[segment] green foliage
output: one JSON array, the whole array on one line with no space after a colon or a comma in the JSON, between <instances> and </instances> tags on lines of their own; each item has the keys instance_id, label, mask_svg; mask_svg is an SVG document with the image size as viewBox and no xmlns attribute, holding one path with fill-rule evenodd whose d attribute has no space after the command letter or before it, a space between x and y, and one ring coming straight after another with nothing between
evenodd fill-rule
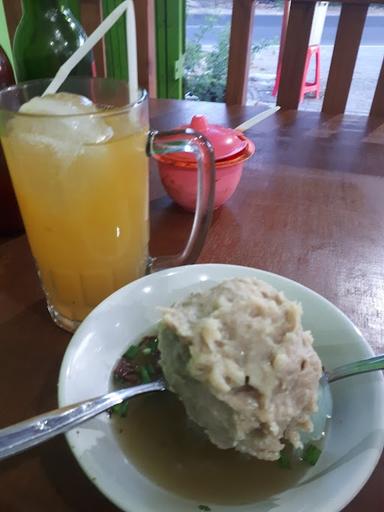
<instances>
[{"instance_id":1,"label":"green foliage","mask_svg":"<svg viewBox=\"0 0 384 512\"><path fill-rule=\"evenodd\" d=\"M252 54L256 54L260 52L264 49L271 45L274 45L279 44L279 40L277 37L270 39L263 39L260 41L253 44L251 50Z\"/></svg>"},{"instance_id":2,"label":"green foliage","mask_svg":"<svg viewBox=\"0 0 384 512\"><path fill-rule=\"evenodd\" d=\"M199 100L206 101L224 101L226 82L228 61L229 43L229 28L224 28L220 30L218 42L211 51L205 51L202 47L202 39L207 32L212 29L217 17L212 16L207 19L207 23L195 34L194 40L188 43L186 47L184 66L185 75L184 78L184 91L198 97Z\"/></svg>"},{"instance_id":3,"label":"green foliage","mask_svg":"<svg viewBox=\"0 0 384 512\"><path fill-rule=\"evenodd\" d=\"M190 97L205 101L221 102L225 101L229 48L229 26L222 28L219 32L218 37L218 41L211 51L203 50L202 41L206 33L212 29L218 20L218 16L209 16L199 30L195 35L193 40L187 43L186 48L184 66L184 94ZM264 40L252 46L252 54L256 54L275 41Z\"/></svg>"}]
</instances>

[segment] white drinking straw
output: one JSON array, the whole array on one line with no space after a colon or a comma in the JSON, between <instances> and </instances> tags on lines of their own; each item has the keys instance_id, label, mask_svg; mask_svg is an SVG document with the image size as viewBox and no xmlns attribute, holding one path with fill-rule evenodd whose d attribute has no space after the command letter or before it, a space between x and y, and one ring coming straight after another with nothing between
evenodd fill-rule
<instances>
[{"instance_id":1,"label":"white drinking straw","mask_svg":"<svg viewBox=\"0 0 384 512\"><path fill-rule=\"evenodd\" d=\"M133 0L129 0L127 4L126 19L127 48L128 64L129 95L131 103L136 102L138 98L138 77L137 54L136 44L137 46L136 29L135 12Z\"/></svg>"},{"instance_id":2,"label":"white drinking straw","mask_svg":"<svg viewBox=\"0 0 384 512\"><path fill-rule=\"evenodd\" d=\"M240 131L244 131L259 123L265 119L269 117L279 110L280 110L280 106L276 106L276 107L271 108L264 111L254 116L243 123L234 128Z\"/></svg>"},{"instance_id":3,"label":"white drinking straw","mask_svg":"<svg viewBox=\"0 0 384 512\"><path fill-rule=\"evenodd\" d=\"M129 75L129 88L130 102L132 103L136 101L138 97L138 83L137 60L136 35L136 30L135 13L133 0L126 0L111 12L87 39L83 45L60 67L56 75L46 90L43 95L55 93L67 78L69 74L80 61L106 33L122 15L126 12L127 44L128 67Z\"/></svg>"}]
</instances>

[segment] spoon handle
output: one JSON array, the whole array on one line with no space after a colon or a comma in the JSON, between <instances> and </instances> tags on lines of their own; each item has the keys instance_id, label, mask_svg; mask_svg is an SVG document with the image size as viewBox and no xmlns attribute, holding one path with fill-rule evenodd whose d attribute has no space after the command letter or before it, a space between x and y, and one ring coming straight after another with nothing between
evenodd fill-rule
<instances>
[{"instance_id":1,"label":"spoon handle","mask_svg":"<svg viewBox=\"0 0 384 512\"><path fill-rule=\"evenodd\" d=\"M137 395L157 391L163 391L165 388L165 384L161 379L150 383L117 390L102 396L48 412L30 419L0 430L0 460L25 450L31 447L44 442L59 434L67 431L118 404L127 399Z\"/></svg>"},{"instance_id":2,"label":"spoon handle","mask_svg":"<svg viewBox=\"0 0 384 512\"><path fill-rule=\"evenodd\" d=\"M350 363L340 366L335 369L328 372L328 382L333 382L343 378L355 375L384 369L384 354L383 354L363 360Z\"/></svg>"}]
</instances>

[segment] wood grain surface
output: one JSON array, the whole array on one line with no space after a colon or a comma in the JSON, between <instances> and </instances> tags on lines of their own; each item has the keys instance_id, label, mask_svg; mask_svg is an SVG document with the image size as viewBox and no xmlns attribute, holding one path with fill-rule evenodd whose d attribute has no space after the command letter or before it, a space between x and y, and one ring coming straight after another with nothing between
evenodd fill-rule
<instances>
[{"instance_id":1,"label":"wood grain surface","mask_svg":"<svg viewBox=\"0 0 384 512\"><path fill-rule=\"evenodd\" d=\"M328 298L347 314L362 332L376 352L383 352L384 298L384 119L343 116L332 117L319 113L287 111L276 115L246 132L256 145L256 154L247 163L239 186L233 197L215 213L213 223L199 262L215 262L247 265L273 271L298 281ZM55 326L47 313L26 240L23 236L0 243L0 428L56 406L56 386L59 368L70 335ZM83 475L61 436L42 446L0 464L0 510L8 512L81 512L91 510L111 512L116 510ZM173 204L163 191L154 166L151 175L151 211L152 221L151 250L154 255L176 252L182 246L191 223L191 216ZM257 112L258 108L166 100L152 100L152 127L160 129L171 128L188 121L193 113L204 112L212 122L235 126ZM384 501L384 459L380 463L364 488L344 512L382 512Z\"/></svg>"}]
</instances>

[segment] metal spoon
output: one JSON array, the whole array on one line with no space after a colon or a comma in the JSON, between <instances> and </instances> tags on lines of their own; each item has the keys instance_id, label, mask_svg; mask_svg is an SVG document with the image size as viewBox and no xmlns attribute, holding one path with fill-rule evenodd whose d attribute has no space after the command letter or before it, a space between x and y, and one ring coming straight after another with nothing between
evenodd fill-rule
<instances>
[{"instance_id":1,"label":"metal spoon","mask_svg":"<svg viewBox=\"0 0 384 512\"><path fill-rule=\"evenodd\" d=\"M150 383L121 389L98 397L60 408L51 411L5 428L0 430L0 460L4 459L42 443L61 433L65 432L122 402L125 400L141 394L166 390L166 383L161 379Z\"/></svg>"},{"instance_id":2,"label":"metal spoon","mask_svg":"<svg viewBox=\"0 0 384 512\"><path fill-rule=\"evenodd\" d=\"M0 460L11 456L44 442L61 433L65 432L103 412L129 398L142 394L166 390L166 384L164 380L160 379L150 383L117 390L102 396L60 408L0 430ZM350 363L324 373L320 381L320 387L327 388L329 383L358 374L384 369L384 354L375 357Z\"/></svg>"}]
</instances>

